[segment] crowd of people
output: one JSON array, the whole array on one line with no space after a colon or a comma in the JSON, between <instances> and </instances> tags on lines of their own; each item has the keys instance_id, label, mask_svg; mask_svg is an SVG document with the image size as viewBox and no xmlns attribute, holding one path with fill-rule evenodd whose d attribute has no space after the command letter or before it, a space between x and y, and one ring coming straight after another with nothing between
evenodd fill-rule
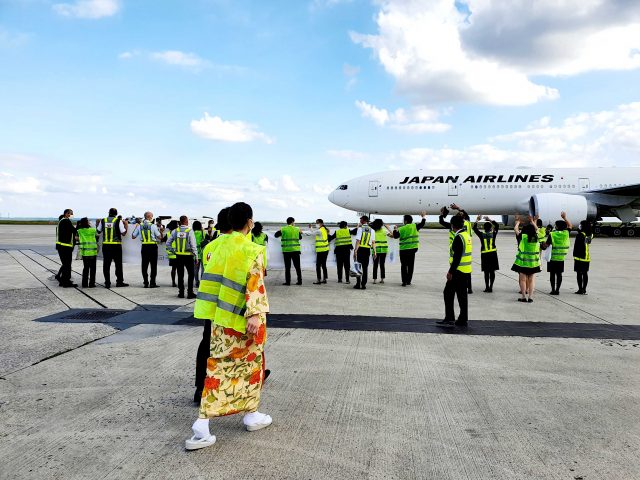
<instances>
[{"instance_id":1,"label":"crowd of people","mask_svg":"<svg viewBox=\"0 0 640 480\"><path fill-rule=\"evenodd\" d=\"M204 329L196 357L196 375L194 400L199 406L199 415L192 427L193 434L185 443L186 450L194 450L213 445L217 438L210 433L209 419L244 412L243 423L248 432L268 427L273 418L258 411L262 386L270 372L265 367L266 317L270 309L264 280L267 272L266 246L269 240L260 223L253 221L253 211L248 204L240 202L220 211L216 222L209 220L206 230L198 220L190 224L186 214L164 226L150 211L133 223L132 239L140 238L144 288L156 288L159 244L164 243L171 267L172 285L178 288L178 297L185 298L184 272L187 272L186 297L195 299L194 317L203 320ZM317 286L328 282L327 260L332 240L337 262L338 282L350 283L350 277L355 277L355 289L366 290L369 264L373 257L373 283L385 281L385 261L390 237L399 241L402 287L412 285L415 258L419 245L419 230L425 227L425 211L421 221L415 224L411 215L405 215L401 226L391 227L378 218L370 223L368 216L362 216L357 226L351 230L343 220L332 234L321 219L303 232L292 217L273 236L280 239L285 266L285 286L291 285L291 267L295 268L298 286L303 282L300 261L302 235L315 235ZM466 327L468 323L468 295L472 293L473 233L480 239L480 255L486 293L492 293L499 262L496 240L499 231L498 224L487 217L478 216L473 224L465 210L452 203L455 213L448 222L449 209L442 208L439 221L449 232L449 263L444 291L445 317L436 324L444 328ZM94 227L86 217L73 224L73 211L68 209L60 216L56 237L56 245L62 265L56 277L62 287L78 287L71 280L73 250L77 243L83 261L82 288L95 288L98 240L102 240L104 287L111 288L111 263L115 264L116 287L125 287L122 265L122 240L128 233L132 223L118 215L113 207ZM518 249L511 269L519 274L520 302L533 303L535 289L535 275L541 271L542 252L547 252L547 266L553 295L559 295L565 258L570 248L569 231L574 227L562 211L559 221L546 227L537 219L529 216L526 223L518 217L514 229ZM582 221L573 248L574 265L579 287L577 294L586 294L590 261L591 224ZM457 296L460 313L455 317L454 304Z\"/></svg>"}]
</instances>

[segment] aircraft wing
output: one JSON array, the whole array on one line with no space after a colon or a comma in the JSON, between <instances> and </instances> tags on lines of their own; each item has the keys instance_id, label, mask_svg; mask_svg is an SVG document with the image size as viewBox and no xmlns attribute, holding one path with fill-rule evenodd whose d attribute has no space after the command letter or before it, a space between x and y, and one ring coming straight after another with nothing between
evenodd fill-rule
<instances>
[{"instance_id":1,"label":"aircraft wing","mask_svg":"<svg viewBox=\"0 0 640 480\"><path fill-rule=\"evenodd\" d=\"M592 190L593 194L594 193L619 196L636 197L640 197L640 184L632 185L602 189Z\"/></svg>"}]
</instances>

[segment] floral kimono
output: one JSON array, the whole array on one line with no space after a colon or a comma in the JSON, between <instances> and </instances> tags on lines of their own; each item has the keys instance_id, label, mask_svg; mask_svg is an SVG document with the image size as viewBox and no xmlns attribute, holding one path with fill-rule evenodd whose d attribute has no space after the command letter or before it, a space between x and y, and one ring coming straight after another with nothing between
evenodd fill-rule
<instances>
[{"instance_id":1,"label":"floral kimono","mask_svg":"<svg viewBox=\"0 0 640 480\"><path fill-rule=\"evenodd\" d=\"M269 308L264 282L264 255L258 255L249 270L246 291L246 306L245 319L258 314L261 321L258 332L254 335L235 331L212 323L210 354L198 418L208 418L229 415L241 412L253 412L258 409L265 367L264 355L263 351L266 340L266 318Z\"/></svg>"}]
</instances>

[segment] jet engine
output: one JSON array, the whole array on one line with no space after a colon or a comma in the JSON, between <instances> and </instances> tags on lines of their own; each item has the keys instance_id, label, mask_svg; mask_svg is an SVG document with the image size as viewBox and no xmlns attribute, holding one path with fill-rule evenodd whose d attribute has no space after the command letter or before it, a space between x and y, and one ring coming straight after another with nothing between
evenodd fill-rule
<instances>
[{"instance_id":1,"label":"jet engine","mask_svg":"<svg viewBox=\"0 0 640 480\"><path fill-rule=\"evenodd\" d=\"M560 215L564 210L569 221L575 225L584 220L592 221L596 219L598 214L596 204L579 195L575 195L558 193L545 193L532 196L529 202L529 211L532 216L538 215L544 225L551 224L560 219Z\"/></svg>"}]
</instances>

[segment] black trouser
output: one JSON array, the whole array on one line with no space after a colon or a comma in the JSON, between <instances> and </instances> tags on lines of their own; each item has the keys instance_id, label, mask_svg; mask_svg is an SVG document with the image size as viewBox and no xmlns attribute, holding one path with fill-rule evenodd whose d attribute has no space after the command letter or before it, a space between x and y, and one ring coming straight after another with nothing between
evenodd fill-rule
<instances>
[{"instance_id":1,"label":"black trouser","mask_svg":"<svg viewBox=\"0 0 640 480\"><path fill-rule=\"evenodd\" d=\"M212 325L210 320L204 320L203 336L198 348L197 353L196 364L195 385L198 390L203 390L206 376L208 358L210 357L210 349L211 329Z\"/></svg>"},{"instance_id":2,"label":"black trouser","mask_svg":"<svg viewBox=\"0 0 640 480\"><path fill-rule=\"evenodd\" d=\"M188 293L193 293L194 273L194 259L193 255L177 255L176 258L177 265L178 287L180 293L184 293L184 272L186 267L188 281Z\"/></svg>"},{"instance_id":3,"label":"black trouser","mask_svg":"<svg viewBox=\"0 0 640 480\"><path fill-rule=\"evenodd\" d=\"M356 286L365 287L367 282L369 262L370 257L371 253L371 249L370 248L358 248L358 250L356 255L357 261L361 263L362 267L362 277L357 277Z\"/></svg>"},{"instance_id":4,"label":"black trouser","mask_svg":"<svg viewBox=\"0 0 640 480\"><path fill-rule=\"evenodd\" d=\"M373 279L376 281L377 277L378 265L380 268L380 278L384 280L385 278L385 265L386 257L387 253L378 253L374 259L373 268Z\"/></svg>"},{"instance_id":5,"label":"black trouser","mask_svg":"<svg viewBox=\"0 0 640 480\"><path fill-rule=\"evenodd\" d=\"M322 279L326 281L328 276L327 267L327 263L328 251L323 252L316 252L316 269L317 279L319 283ZM321 273L324 274L321 279Z\"/></svg>"},{"instance_id":6,"label":"black trouser","mask_svg":"<svg viewBox=\"0 0 640 480\"><path fill-rule=\"evenodd\" d=\"M82 256L83 263L82 280L82 286L86 288L88 286L94 286L95 284L97 258L96 254L92 256Z\"/></svg>"},{"instance_id":7,"label":"black trouser","mask_svg":"<svg viewBox=\"0 0 640 480\"><path fill-rule=\"evenodd\" d=\"M123 277L122 258L122 246L119 244L103 244L102 250L103 252L103 273L105 281L105 285L111 285L110 276L110 269L112 261L115 263L115 272L117 285L118 284L124 283Z\"/></svg>"},{"instance_id":8,"label":"black trouser","mask_svg":"<svg viewBox=\"0 0 640 480\"><path fill-rule=\"evenodd\" d=\"M143 244L141 250L142 261L141 266L142 273L143 279L145 285L149 283L148 278L148 269L150 265L151 269L150 276L150 281L151 285L155 285L156 283L157 266L158 252L158 244Z\"/></svg>"},{"instance_id":9,"label":"black trouser","mask_svg":"<svg viewBox=\"0 0 640 480\"><path fill-rule=\"evenodd\" d=\"M412 281L413 273L414 271L415 257L417 249L408 249L406 250L400 250L401 273L402 283L405 284L410 284Z\"/></svg>"},{"instance_id":10,"label":"black trouser","mask_svg":"<svg viewBox=\"0 0 640 480\"><path fill-rule=\"evenodd\" d=\"M300 263L300 252L283 252L285 267L285 283L290 284L291 282L291 267L292 261L296 271L298 284L302 282L301 268Z\"/></svg>"},{"instance_id":11,"label":"black trouser","mask_svg":"<svg viewBox=\"0 0 640 480\"><path fill-rule=\"evenodd\" d=\"M344 270L345 280L349 282L350 274L350 265L351 249L347 247L342 246L335 248L335 251L337 266L338 281L342 281L342 274Z\"/></svg>"},{"instance_id":12,"label":"black trouser","mask_svg":"<svg viewBox=\"0 0 640 480\"><path fill-rule=\"evenodd\" d=\"M59 273L59 281L60 285L63 285L71 283L71 277L73 254L73 247L69 247L58 245L58 252L61 263L62 264Z\"/></svg>"},{"instance_id":13,"label":"black trouser","mask_svg":"<svg viewBox=\"0 0 640 480\"><path fill-rule=\"evenodd\" d=\"M468 294L467 290L468 284L468 278L471 274L466 274L456 270L453 274L452 280L447 281L443 292L445 307L445 320L455 320L454 303L455 296L457 296L460 310L458 321L463 322L468 322Z\"/></svg>"}]
</instances>

